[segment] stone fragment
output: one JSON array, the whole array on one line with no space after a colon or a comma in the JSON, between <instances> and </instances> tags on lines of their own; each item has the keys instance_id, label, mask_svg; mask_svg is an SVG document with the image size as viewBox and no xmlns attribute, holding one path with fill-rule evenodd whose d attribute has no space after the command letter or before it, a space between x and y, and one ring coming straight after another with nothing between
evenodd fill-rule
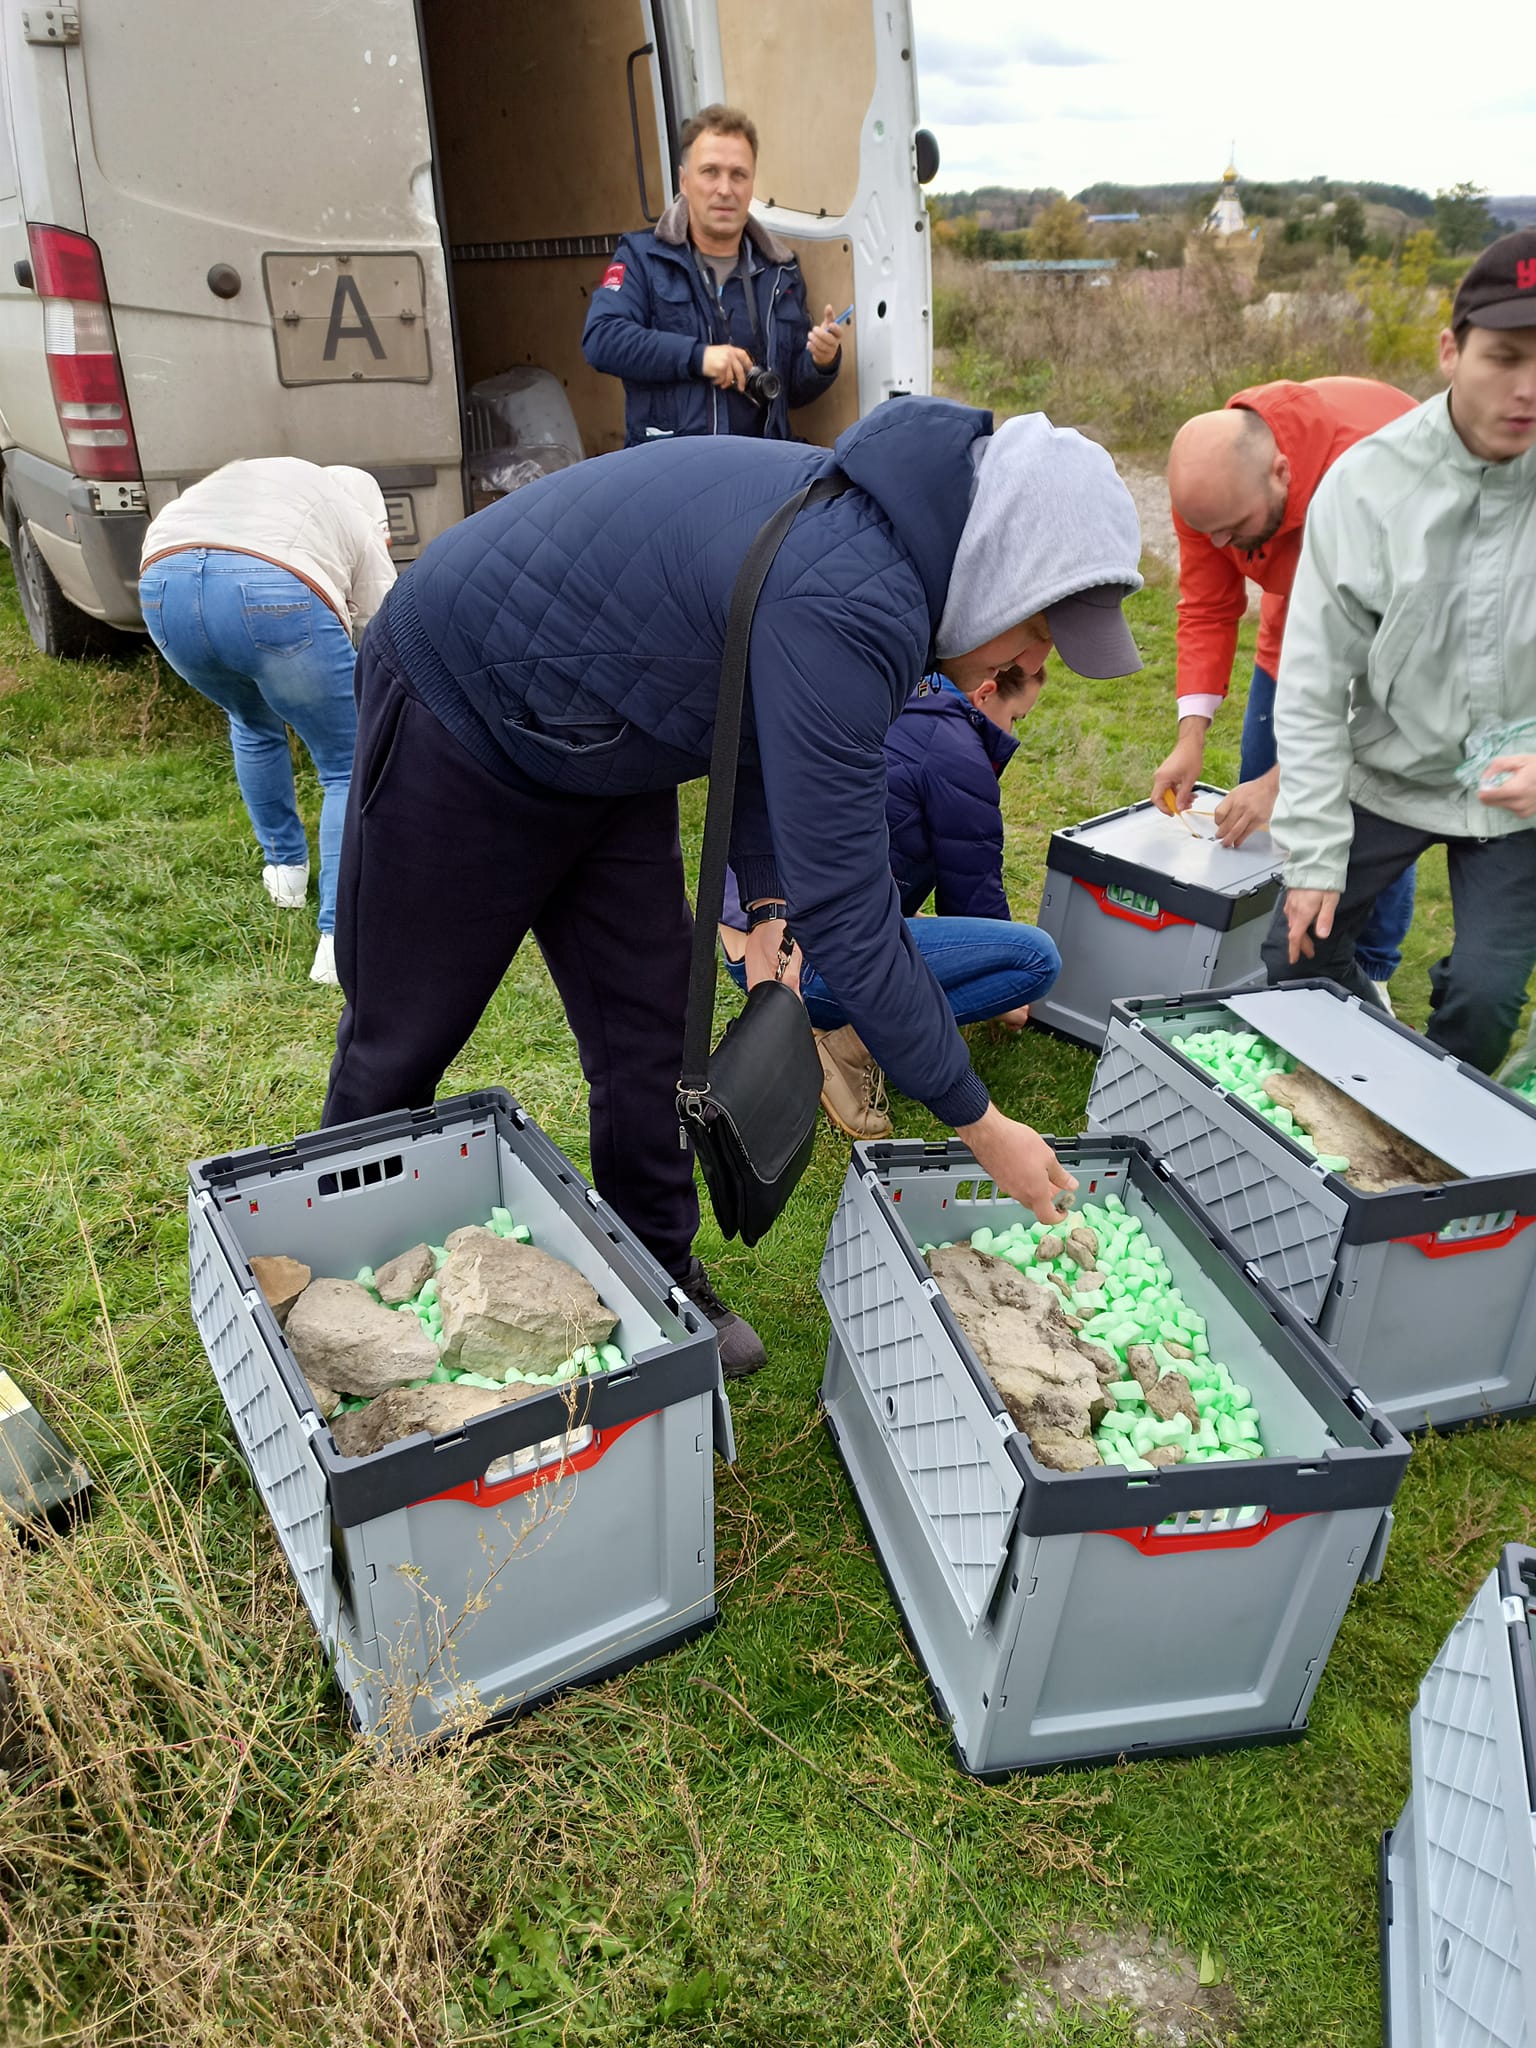
<instances>
[{"instance_id":1,"label":"stone fragment","mask_svg":"<svg viewBox=\"0 0 1536 2048\"><path fill-rule=\"evenodd\" d=\"M1067 1238L1065 1248L1067 1254L1082 1268L1092 1268L1096 1263L1099 1248L1097 1234L1087 1225L1078 1225L1071 1230Z\"/></svg>"},{"instance_id":2,"label":"stone fragment","mask_svg":"<svg viewBox=\"0 0 1536 2048\"><path fill-rule=\"evenodd\" d=\"M1077 1338L1075 1342L1078 1352L1090 1361L1102 1386L1122 1378L1119 1361L1116 1355L1101 1343L1091 1339ZM1096 1415L1095 1421L1103 1418Z\"/></svg>"},{"instance_id":3,"label":"stone fragment","mask_svg":"<svg viewBox=\"0 0 1536 2048\"><path fill-rule=\"evenodd\" d=\"M431 1248L422 1242L376 1269L375 1283L382 1301L389 1307L412 1299L434 1272L435 1264Z\"/></svg>"},{"instance_id":4,"label":"stone fragment","mask_svg":"<svg viewBox=\"0 0 1536 2048\"><path fill-rule=\"evenodd\" d=\"M450 1253L465 1244L473 1244L485 1239L497 1239L497 1233L482 1225L462 1226L447 1235L444 1241L444 1247Z\"/></svg>"},{"instance_id":5,"label":"stone fragment","mask_svg":"<svg viewBox=\"0 0 1536 2048\"><path fill-rule=\"evenodd\" d=\"M540 1390L521 1383L497 1391L447 1383L386 1391L363 1407L335 1417L331 1424L332 1437L343 1456L367 1456L387 1444L424 1431L434 1436L456 1432L471 1418L536 1395Z\"/></svg>"},{"instance_id":6,"label":"stone fragment","mask_svg":"<svg viewBox=\"0 0 1536 2048\"><path fill-rule=\"evenodd\" d=\"M252 1257L250 1264L259 1289L271 1308L280 1326L284 1326L296 1301L311 1282L312 1274L310 1267L285 1255Z\"/></svg>"},{"instance_id":7,"label":"stone fragment","mask_svg":"<svg viewBox=\"0 0 1536 2048\"><path fill-rule=\"evenodd\" d=\"M1032 1440L1049 1442L1058 1457L1068 1455L1061 1447L1065 1441L1082 1442L1093 1455L1083 1463L1102 1463L1090 1437L1092 1427L1110 1408L1096 1364L1087 1358L1067 1324L1056 1293L1022 1277L1008 1262L960 1245L933 1253L930 1267L984 1369L988 1372L1013 1421Z\"/></svg>"},{"instance_id":8,"label":"stone fragment","mask_svg":"<svg viewBox=\"0 0 1536 2048\"><path fill-rule=\"evenodd\" d=\"M1183 1448L1175 1443L1153 1447L1146 1452L1146 1462L1157 1467L1166 1467L1175 1465L1184 1461L1185 1454Z\"/></svg>"},{"instance_id":9,"label":"stone fragment","mask_svg":"<svg viewBox=\"0 0 1536 2048\"><path fill-rule=\"evenodd\" d=\"M1163 1347L1168 1355L1179 1360L1188 1361L1192 1359L1194 1354L1189 1348L1182 1344L1163 1339Z\"/></svg>"},{"instance_id":10,"label":"stone fragment","mask_svg":"<svg viewBox=\"0 0 1536 2048\"><path fill-rule=\"evenodd\" d=\"M1319 1154L1348 1157L1350 1164L1344 1177L1350 1185L1367 1192L1382 1192L1406 1185L1439 1185L1462 1178L1457 1171L1367 1110L1341 1090L1302 1065L1292 1073L1272 1072L1262 1076L1261 1086L1274 1102L1288 1110L1313 1140Z\"/></svg>"},{"instance_id":11,"label":"stone fragment","mask_svg":"<svg viewBox=\"0 0 1536 2048\"><path fill-rule=\"evenodd\" d=\"M1066 1472L1079 1471L1103 1465L1103 1459L1096 1445L1089 1439L1037 1430L1030 1435L1031 1448L1038 1462L1052 1469Z\"/></svg>"},{"instance_id":12,"label":"stone fragment","mask_svg":"<svg viewBox=\"0 0 1536 2048\"><path fill-rule=\"evenodd\" d=\"M1136 1344L1129 1347L1126 1353L1126 1362L1128 1370L1142 1388L1144 1392L1157 1383L1158 1377L1157 1367L1150 1345Z\"/></svg>"},{"instance_id":13,"label":"stone fragment","mask_svg":"<svg viewBox=\"0 0 1536 2048\"><path fill-rule=\"evenodd\" d=\"M610 1337L619 1320L574 1267L530 1245L473 1228L452 1233L446 1242L449 1256L437 1278L444 1340L443 1362L451 1369L499 1377L510 1369L539 1373L550 1372L580 1347L600 1344Z\"/></svg>"},{"instance_id":14,"label":"stone fragment","mask_svg":"<svg viewBox=\"0 0 1536 2048\"><path fill-rule=\"evenodd\" d=\"M310 1383L345 1394L369 1397L429 1376L438 1364L437 1350L414 1314L386 1309L354 1281L327 1278L311 1282L292 1309L285 1328L288 1343Z\"/></svg>"},{"instance_id":15,"label":"stone fragment","mask_svg":"<svg viewBox=\"0 0 1536 2048\"><path fill-rule=\"evenodd\" d=\"M1069 1329L1079 1333L1085 1326L1085 1319L1071 1313L1064 1313L1063 1319Z\"/></svg>"},{"instance_id":16,"label":"stone fragment","mask_svg":"<svg viewBox=\"0 0 1536 2048\"><path fill-rule=\"evenodd\" d=\"M1063 1255L1065 1245L1062 1237L1052 1232L1048 1232L1039 1239L1036 1256L1041 1263L1052 1263Z\"/></svg>"},{"instance_id":17,"label":"stone fragment","mask_svg":"<svg viewBox=\"0 0 1536 2048\"><path fill-rule=\"evenodd\" d=\"M1106 1284L1106 1275L1090 1267L1079 1271L1074 1278L1073 1285L1076 1291L1085 1293L1101 1291Z\"/></svg>"},{"instance_id":18,"label":"stone fragment","mask_svg":"<svg viewBox=\"0 0 1536 2048\"><path fill-rule=\"evenodd\" d=\"M1175 1415L1183 1415L1198 1428L1202 1419L1188 1380L1182 1374L1168 1373L1157 1379L1146 1389L1145 1398L1148 1411L1163 1421L1171 1420Z\"/></svg>"},{"instance_id":19,"label":"stone fragment","mask_svg":"<svg viewBox=\"0 0 1536 2048\"><path fill-rule=\"evenodd\" d=\"M335 1390L320 1384L311 1379L306 1379L306 1383L315 1401L318 1412L323 1419L329 1419L339 1406L341 1397Z\"/></svg>"}]
</instances>

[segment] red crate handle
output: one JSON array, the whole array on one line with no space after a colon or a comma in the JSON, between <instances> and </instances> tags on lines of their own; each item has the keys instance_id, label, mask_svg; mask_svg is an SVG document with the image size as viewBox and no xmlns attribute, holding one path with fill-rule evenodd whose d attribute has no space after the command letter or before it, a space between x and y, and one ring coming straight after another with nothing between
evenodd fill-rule
<instances>
[{"instance_id":1,"label":"red crate handle","mask_svg":"<svg viewBox=\"0 0 1536 2048\"><path fill-rule=\"evenodd\" d=\"M1075 884L1086 890L1096 901L1100 910L1106 915L1118 918L1150 931L1159 931L1176 926L1194 926L1194 920L1161 909L1155 917L1109 901L1107 885L1095 884L1080 877L1073 877Z\"/></svg>"},{"instance_id":2,"label":"red crate handle","mask_svg":"<svg viewBox=\"0 0 1536 2048\"><path fill-rule=\"evenodd\" d=\"M1139 1528L1102 1530L1097 1533L1114 1537L1129 1544L1145 1556L1160 1556L1218 1549L1245 1549L1255 1547L1276 1529L1304 1518L1300 1513L1278 1514L1266 1512L1263 1520L1243 1529L1228 1531L1220 1530L1159 1538L1154 1525Z\"/></svg>"},{"instance_id":3,"label":"red crate handle","mask_svg":"<svg viewBox=\"0 0 1536 2048\"><path fill-rule=\"evenodd\" d=\"M569 1457L491 1485L478 1478L425 1499L429 1501L463 1501L476 1506L494 1506L541 1485L587 1470L596 1464L617 1439L641 1422L653 1419L653 1415L644 1416L595 1432L592 1442L583 1450Z\"/></svg>"},{"instance_id":4,"label":"red crate handle","mask_svg":"<svg viewBox=\"0 0 1536 2048\"><path fill-rule=\"evenodd\" d=\"M1517 1217L1508 1226L1484 1236L1442 1241L1436 1233L1427 1233L1394 1239L1393 1243L1414 1247L1428 1258L1444 1258L1468 1253L1488 1251L1505 1247L1520 1233L1536 1222L1536 1217Z\"/></svg>"}]
</instances>

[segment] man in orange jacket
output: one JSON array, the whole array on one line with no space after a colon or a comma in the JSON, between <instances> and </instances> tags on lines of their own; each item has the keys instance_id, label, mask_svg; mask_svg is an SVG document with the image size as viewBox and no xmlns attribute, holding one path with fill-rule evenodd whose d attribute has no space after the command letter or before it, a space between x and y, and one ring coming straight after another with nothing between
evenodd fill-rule
<instances>
[{"instance_id":1,"label":"man in orange jacket","mask_svg":"<svg viewBox=\"0 0 1536 2048\"><path fill-rule=\"evenodd\" d=\"M1311 498L1324 474L1350 446L1413 408L1416 401L1389 384L1334 376L1303 383L1280 381L1239 391L1220 409L1189 420L1173 441L1167 473L1180 552L1177 646L1178 740L1154 776L1153 801L1189 808L1203 764L1206 732L1227 693L1250 581L1263 592L1255 663L1243 729L1239 783L1216 809L1217 836L1234 847L1269 823L1279 785L1272 710L1286 613ZM1400 960L1400 945L1413 916L1412 868L1381 899L1357 950L1362 966L1383 991Z\"/></svg>"}]
</instances>

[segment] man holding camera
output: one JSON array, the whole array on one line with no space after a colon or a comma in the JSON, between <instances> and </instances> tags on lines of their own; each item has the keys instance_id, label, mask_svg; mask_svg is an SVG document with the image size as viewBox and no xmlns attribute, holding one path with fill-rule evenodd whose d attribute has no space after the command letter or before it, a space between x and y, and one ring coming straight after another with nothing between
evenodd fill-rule
<instances>
[{"instance_id":1,"label":"man holding camera","mask_svg":"<svg viewBox=\"0 0 1536 2048\"><path fill-rule=\"evenodd\" d=\"M840 365L840 337L829 305L819 326L811 326L799 266L791 250L750 215L758 153L756 125L738 109L716 104L701 110L682 130L678 196L651 231L623 236L592 299L583 334L583 353L595 370L621 378L625 389L626 446L676 436L721 434L788 440L790 408L809 404L831 386Z\"/></svg>"}]
</instances>

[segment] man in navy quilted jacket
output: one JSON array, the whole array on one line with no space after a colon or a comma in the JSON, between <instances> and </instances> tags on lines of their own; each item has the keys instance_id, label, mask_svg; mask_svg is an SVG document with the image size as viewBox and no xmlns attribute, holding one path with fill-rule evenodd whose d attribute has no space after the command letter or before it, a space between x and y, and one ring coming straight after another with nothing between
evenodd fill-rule
<instances>
[{"instance_id":1,"label":"man in navy quilted jacket","mask_svg":"<svg viewBox=\"0 0 1536 2048\"><path fill-rule=\"evenodd\" d=\"M398 582L359 651L359 731L340 875L336 960L346 997L325 1111L326 1123L428 1102L530 931L562 996L587 1078L595 1186L717 1326L728 1373L764 1362L756 1334L719 1302L692 1250L698 1199L676 1112L691 944L675 792L708 769L729 595L755 535L778 507L815 478L840 473L851 486L802 510L765 578L754 621L730 856L748 915L748 985L772 974L787 921L885 1073L962 1136L988 1178L1044 1218L1075 1184L1042 1138L995 1107L901 913L886 830L884 739L918 682L936 665L969 691L1051 638L1065 663L1088 677L1118 678L1140 666L1119 606L1139 585L1136 511L1105 450L1032 414L993 430L989 413L935 399L890 401L842 435L833 449L723 437L676 439L595 459L531 484L440 536Z\"/></svg>"},{"instance_id":2,"label":"man in navy quilted jacket","mask_svg":"<svg viewBox=\"0 0 1536 2048\"><path fill-rule=\"evenodd\" d=\"M829 305L821 322L811 325L801 271L792 250L751 214L759 139L753 122L738 109L717 104L704 108L682 129L678 195L652 229L623 236L590 302L581 345L591 367L624 381L626 446L675 435L733 434L750 438L787 439L790 408L808 405L832 386L840 367L841 339ZM779 385L771 397L751 376L754 365L772 372Z\"/></svg>"}]
</instances>

